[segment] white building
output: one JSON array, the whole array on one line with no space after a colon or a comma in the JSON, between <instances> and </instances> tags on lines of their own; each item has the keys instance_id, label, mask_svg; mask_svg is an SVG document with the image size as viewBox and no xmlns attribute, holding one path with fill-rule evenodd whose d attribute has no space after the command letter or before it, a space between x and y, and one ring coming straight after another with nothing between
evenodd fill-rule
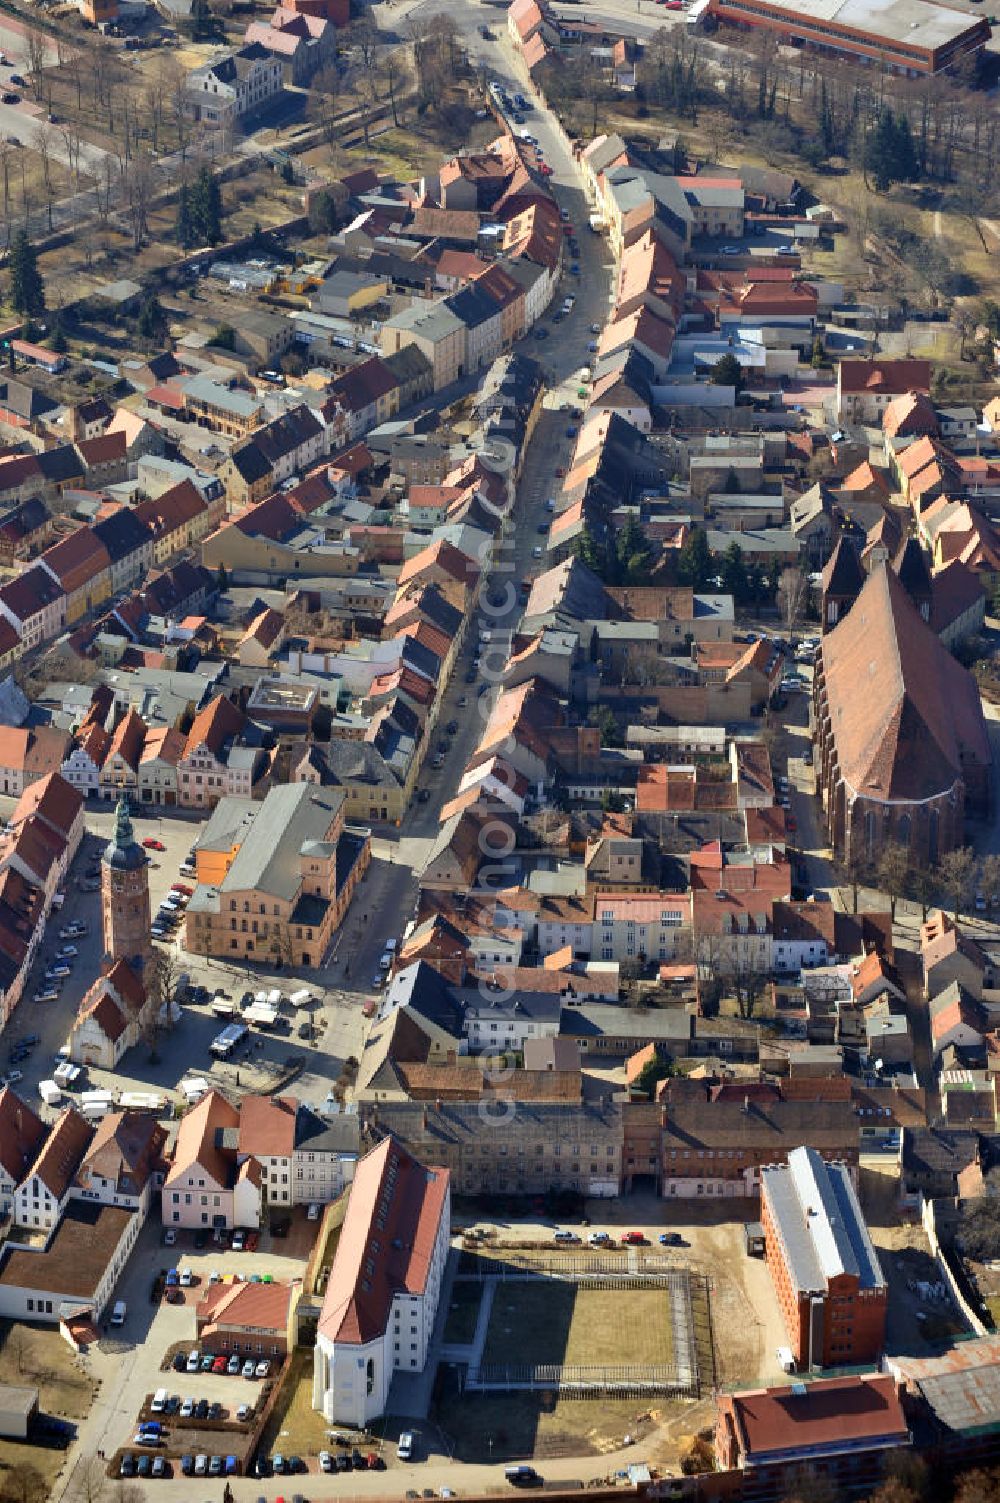
<instances>
[{"instance_id":1,"label":"white building","mask_svg":"<svg viewBox=\"0 0 1000 1503\"><path fill-rule=\"evenodd\" d=\"M163 1184L162 1215L164 1226L257 1228L266 1204L282 1206L329 1202L337 1198L352 1180L359 1153L359 1123L356 1111L345 1109L328 1121L294 1098L247 1095L236 1108L213 1090L186 1114L179 1129L173 1162Z\"/></svg>"},{"instance_id":2,"label":"white building","mask_svg":"<svg viewBox=\"0 0 1000 1503\"><path fill-rule=\"evenodd\" d=\"M26 1171L36 1160L47 1133L46 1126L32 1109L7 1085L0 1089L0 1216L6 1217L13 1207L15 1192Z\"/></svg>"},{"instance_id":3,"label":"white building","mask_svg":"<svg viewBox=\"0 0 1000 1503\"><path fill-rule=\"evenodd\" d=\"M13 1220L16 1225L35 1231L51 1232L56 1226L72 1194L75 1176L94 1135L94 1129L74 1107L67 1107L56 1122L16 1190L13 1199Z\"/></svg>"},{"instance_id":4,"label":"white building","mask_svg":"<svg viewBox=\"0 0 1000 1503\"><path fill-rule=\"evenodd\" d=\"M172 1163L162 1186L162 1217L164 1225L189 1229L212 1228L257 1228L260 1222L262 1168L255 1158L246 1157L240 1162L237 1151L240 1113L215 1090L208 1092L183 1119L179 1128Z\"/></svg>"},{"instance_id":5,"label":"white building","mask_svg":"<svg viewBox=\"0 0 1000 1503\"><path fill-rule=\"evenodd\" d=\"M420 1371L424 1367L437 1311L450 1234L450 1175L446 1169L423 1167L390 1136L359 1161L320 1317L314 1357L313 1405L328 1422L363 1427L383 1414L394 1371Z\"/></svg>"},{"instance_id":6,"label":"white building","mask_svg":"<svg viewBox=\"0 0 1000 1503\"><path fill-rule=\"evenodd\" d=\"M258 43L253 43L192 71L186 80L187 108L193 118L214 125L230 125L259 109L282 90L282 63Z\"/></svg>"}]
</instances>

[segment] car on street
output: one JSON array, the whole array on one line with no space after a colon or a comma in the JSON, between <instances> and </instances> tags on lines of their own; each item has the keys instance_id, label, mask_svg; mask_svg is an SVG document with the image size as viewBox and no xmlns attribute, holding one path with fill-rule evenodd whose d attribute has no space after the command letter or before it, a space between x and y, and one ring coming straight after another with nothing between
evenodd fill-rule
<instances>
[{"instance_id":1,"label":"car on street","mask_svg":"<svg viewBox=\"0 0 1000 1503\"><path fill-rule=\"evenodd\" d=\"M166 845L161 841L153 837L145 837L142 842L143 847L147 849L159 852L166 852Z\"/></svg>"},{"instance_id":2,"label":"car on street","mask_svg":"<svg viewBox=\"0 0 1000 1503\"><path fill-rule=\"evenodd\" d=\"M734 245L725 245L721 247L721 254L728 256L740 255L742 252L741 247Z\"/></svg>"}]
</instances>

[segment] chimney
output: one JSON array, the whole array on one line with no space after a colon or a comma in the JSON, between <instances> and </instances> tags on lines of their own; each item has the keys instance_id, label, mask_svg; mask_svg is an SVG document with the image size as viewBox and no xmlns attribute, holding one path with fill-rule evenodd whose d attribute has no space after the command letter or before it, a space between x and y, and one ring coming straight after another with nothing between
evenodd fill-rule
<instances>
[{"instance_id":1,"label":"chimney","mask_svg":"<svg viewBox=\"0 0 1000 1503\"><path fill-rule=\"evenodd\" d=\"M660 1113L660 1125L661 1129L666 1129L668 1122L667 1108L665 1104L661 1104Z\"/></svg>"}]
</instances>

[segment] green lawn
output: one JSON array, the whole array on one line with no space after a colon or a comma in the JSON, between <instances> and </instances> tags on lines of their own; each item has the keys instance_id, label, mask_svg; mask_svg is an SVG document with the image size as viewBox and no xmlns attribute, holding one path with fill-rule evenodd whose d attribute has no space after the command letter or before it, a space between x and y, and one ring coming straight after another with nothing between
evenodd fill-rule
<instances>
[{"instance_id":1,"label":"green lawn","mask_svg":"<svg viewBox=\"0 0 1000 1503\"><path fill-rule=\"evenodd\" d=\"M648 1365L670 1363L673 1357L673 1332L667 1293L663 1288L625 1290L582 1288L571 1282L542 1280L525 1283L500 1283L493 1302L483 1357L483 1364Z\"/></svg>"}]
</instances>

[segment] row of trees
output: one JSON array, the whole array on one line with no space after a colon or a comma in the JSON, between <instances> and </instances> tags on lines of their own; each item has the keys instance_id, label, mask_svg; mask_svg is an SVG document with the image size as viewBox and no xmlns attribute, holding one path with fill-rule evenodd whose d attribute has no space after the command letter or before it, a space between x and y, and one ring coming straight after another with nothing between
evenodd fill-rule
<instances>
[{"instance_id":1,"label":"row of trees","mask_svg":"<svg viewBox=\"0 0 1000 1503\"><path fill-rule=\"evenodd\" d=\"M978 856L970 846L964 846L944 853L936 864L930 867L921 867L915 864L911 852L899 843L889 841L881 849L877 857L870 861L859 857L845 865L844 875L853 892L853 905L856 912L861 887L872 886L887 895L893 919L900 898L919 903L925 912L942 902L956 914L972 911L978 893L990 905L995 897L1000 902L1000 855L990 854Z\"/></svg>"},{"instance_id":2,"label":"row of trees","mask_svg":"<svg viewBox=\"0 0 1000 1503\"><path fill-rule=\"evenodd\" d=\"M634 515L630 515L623 526L615 535L610 532L604 542L599 542L586 523L574 545L575 555L609 585L643 585L649 583L655 558L655 551Z\"/></svg>"},{"instance_id":3,"label":"row of trees","mask_svg":"<svg viewBox=\"0 0 1000 1503\"><path fill-rule=\"evenodd\" d=\"M788 631L794 632L805 617L809 603L808 577L799 568L777 564L769 567L747 559L737 540L732 541L722 554L714 553L709 546L707 533L703 527L693 526L679 553L675 568L677 582L700 591L712 587L733 595L737 606L777 606L783 624Z\"/></svg>"}]
</instances>

